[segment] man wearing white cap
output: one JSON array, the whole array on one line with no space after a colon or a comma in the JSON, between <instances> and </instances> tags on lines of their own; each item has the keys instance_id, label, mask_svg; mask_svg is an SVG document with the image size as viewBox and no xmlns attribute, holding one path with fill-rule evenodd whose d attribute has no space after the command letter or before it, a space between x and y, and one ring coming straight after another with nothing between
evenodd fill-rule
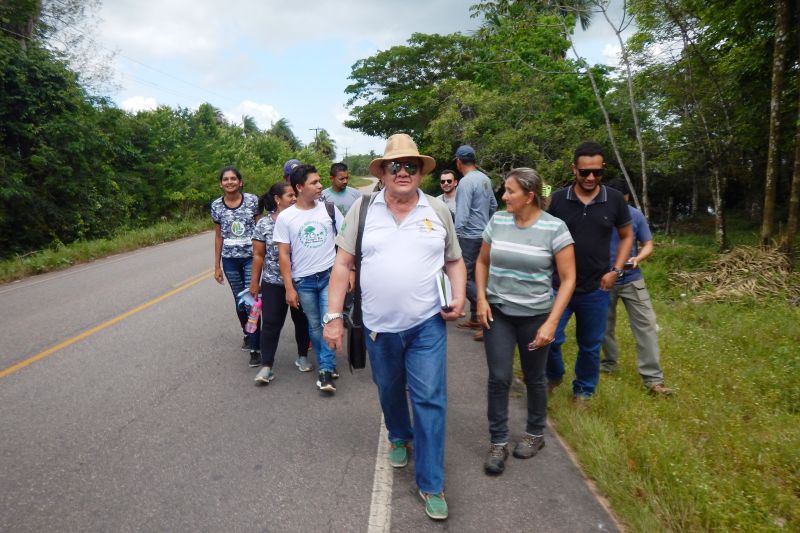
<instances>
[{"instance_id":1,"label":"man wearing white cap","mask_svg":"<svg viewBox=\"0 0 800 533\"><path fill-rule=\"evenodd\" d=\"M360 283L361 287L363 322L373 379L376 384L391 446L388 459L392 467L406 467L412 442L416 482L428 516L438 520L447 519L448 510L444 495L444 453L446 406L446 320L457 320L464 306L466 272L448 206L419 190L421 178L435 168L435 159L419 153L414 141L407 134L395 134L388 139L383 157L372 160L369 172L383 181L384 190L358 199L349 211L336 242L339 247L331 275L324 337L332 348L341 348L344 329L341 313L350 273L355 263L354 256L362 202L370 200L362 236ZM452 283L452 299L442 308L436 281L443 267ZM413 418L409 416L409 400Z\"/></svg>"}]
</instances>

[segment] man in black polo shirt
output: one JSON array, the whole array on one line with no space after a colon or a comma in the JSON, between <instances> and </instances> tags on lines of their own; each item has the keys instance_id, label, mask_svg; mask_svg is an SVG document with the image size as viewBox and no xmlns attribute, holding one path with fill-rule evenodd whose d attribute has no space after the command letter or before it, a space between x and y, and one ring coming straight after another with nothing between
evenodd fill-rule
<instances>
[{"instance_id":1,"label":"man in black polo shirt","mask_svg":"<svg viewBox=\"0 0 800 533\"><path fill-rule=\"evenodd\" d=\"M553 193L548 211L566 223L574 241L577 276L575 291L558 324L553 345L550 350L547 365L548 388L550 392L562 382L565 371L561 348L566 339L565 328L572 314L576 315L576 336L578 348L573 385L573 400L586 401L594 394L599 379L600 349L604 336L609 304L609 292L623 272L623 265L628 258L633 240L631 217L622 194L601 184L604 168L604 152L602 146L594 142L585 142L576 147L572 167L575 183ZM614 266L609 271L610 257L609 246L612 232L616 228L621 238ZM552 282L558 291L559 281L556 273Z\"/></svg>"}]
</instances>

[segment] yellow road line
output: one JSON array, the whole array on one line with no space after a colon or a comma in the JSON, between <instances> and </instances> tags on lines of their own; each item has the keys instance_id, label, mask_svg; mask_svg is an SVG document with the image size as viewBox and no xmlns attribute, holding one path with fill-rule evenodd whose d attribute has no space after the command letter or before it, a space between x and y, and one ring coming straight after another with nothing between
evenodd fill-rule
<instances>
[{"instance_id":1,"label":"yellow road line","mask_svg":"<svg viewBox=\"0 0 800 533\"><path fill-rule=\"evenodd\" d=\"M21 369L54 353L77 342L109 327L125 319L160 302L167 298L184 290L212 276L212 273L208 272L201 277L192 280L174 289L98 325L66 340L7 368L0 371L0 378L5 377Z\"/></svg>"},{"instance_id":2,"label":"yellow road line","mask_svg":"<svg viewBox=\"0 0 800 533\"><path fill-rule=\"evenodd\" d=\"M188 283L198 278L202 278L209 275L213 273L213 269L209 269L203 271L188 278L180 282L173 285L173 287L179 287L186 283Z\"/></svg>"}]
</instances>

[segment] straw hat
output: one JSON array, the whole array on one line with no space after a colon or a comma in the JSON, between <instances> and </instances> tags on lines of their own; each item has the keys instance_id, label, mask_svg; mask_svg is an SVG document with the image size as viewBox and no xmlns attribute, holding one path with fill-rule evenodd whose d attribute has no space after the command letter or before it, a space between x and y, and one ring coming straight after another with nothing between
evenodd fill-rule
<instances>
[{"instance_id":1,"label":"straw hat","mask_svg":"<svg viewBox=\"0 0 800 533\"><path fill-rule=\"evenodd\" d=\"M420 175L423 176L429 173L435 168L436 164L435 159L429 156L419 154L417 146L413 140L409 135L402 133L398 133L388 137L383 157L374 159L370 164L368 169L371 175L382 178L381 167L382 163L387 160L392 160L405 157L415 157L421 159L423 163Z\"/></svg>"}]
</instances>

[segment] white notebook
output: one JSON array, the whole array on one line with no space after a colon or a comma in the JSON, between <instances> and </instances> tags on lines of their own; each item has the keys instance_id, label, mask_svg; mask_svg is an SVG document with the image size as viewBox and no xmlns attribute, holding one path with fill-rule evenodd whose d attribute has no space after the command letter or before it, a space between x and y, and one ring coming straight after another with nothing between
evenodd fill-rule
<instances>
[{"instance_id":1,"label":"white notebook","mask_svg":"<svg viewBox=\"0 0 800 533\"><path fill-rule=\"evenodd\" d=\"M444 309L450 308L452 299L452 288L448 277L443 271L439 271L436 277L436 281L439 297L441 307Z\"/></svg>"}]
</instances>

